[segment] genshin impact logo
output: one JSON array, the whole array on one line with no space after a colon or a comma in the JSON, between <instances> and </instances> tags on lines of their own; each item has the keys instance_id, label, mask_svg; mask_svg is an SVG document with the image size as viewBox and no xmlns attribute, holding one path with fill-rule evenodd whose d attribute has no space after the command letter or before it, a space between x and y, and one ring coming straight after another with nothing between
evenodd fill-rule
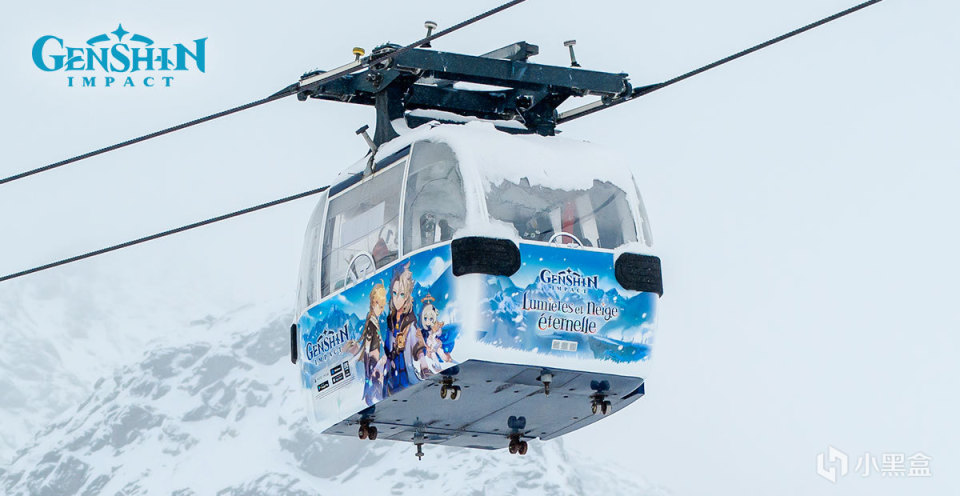
<instances>
[{"instance_id":1,"label":"genshin impact logo","mask_svg":"<svg viewBox=\"0 0 960 496\"><path fill-rule=\"evenodd\" d=\"M142 34L132 33L120 25L112 32L99 34L88 39L85 46L67 46L62 38L52 35L41 36L33 45L32 56L34 64L40 69L47 72L63 71L67 74L65 84L69 87L170 87L176 78L170 72L196 70L205 73L205 51L206 37L194 40L190 47L182 43L176 43L171 46L155 46L154 40Z\"/></svg>"}]
</instances>

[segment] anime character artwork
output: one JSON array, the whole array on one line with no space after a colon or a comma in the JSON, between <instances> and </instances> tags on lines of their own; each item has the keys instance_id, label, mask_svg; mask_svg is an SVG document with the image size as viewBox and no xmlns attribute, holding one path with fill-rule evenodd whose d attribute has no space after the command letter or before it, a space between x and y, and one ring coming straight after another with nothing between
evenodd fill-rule
<instances>
[{"instance_id":1,"label":"anime character artwork","mask_svg":"<svg viewBox=\"0 0 960 496\"><path fill-rule=\"evenodd\" d=\"M368 406L377 402L383 398L383 385L384 371L387 360L386 356L382 353L382 346L380 318L386 307L386 289L382 283L377 283L372 289L369 295L369 309L363 330L358 341L352 340L344 345L344 351L354 355L354 361L360 363L364 372L364 378L363 399Z\"/></svg>"},{"instance_id":2,"label":"anime character artwork","mask_svg":"<svg viewBox=\"0 0 960 496\"><path fill-rule=\"evenodd\" d=\"M343 352L353 356L352 361L364 372L363 401L368 406L438 373L454 361L449 351L454 335L444 336L444 322L440 321L440 311L436 305L436 299L428 293L422 298L414 296L427 291L415 283L409 262L394 269L389 286L385 287L382 283L374 284L369 294L369 308L360 336L343 344ZM381 325L383 314L388 309L385 330ZM419 298L421 306L418 318L415 303Z\"/></svg>"},{"instance_id":3,"label":"anime character artwork","mask_svg":"<svg viewBox=\"0 0 960 496\"><path fill-rule=\"evenodd\" d=\"M311 414L319 424L331 426L347 410L359 411L377 404L387 398L440 372L456 363L450 353L456 356L455 345L460 337L461 326L457 321L462 307L455 299L457 287L452 271L449 246L445 245L411 255L409 259L389 265L371 276L330 294L304 311L297 321L302 356L300 360L302 385L311 395Z\"/></svg>"},{"instance_id":4,"label":"anime character artwork","mask_svg":"<svg viewBox=\"0 0 960 496\"><path fill-rule=\"evenodd\" d=\"M387 359L387 373L384 386L384 397L394 394L432 374L425 362L420 360L426 356L426 344L413 311L413 297L414 285L413 276L408 263L395 269L390 285L390 309L387 319L388 334L385 341L385 352Z\"/></svg>"},{"instance_id":5,"label":"anime character artwork","mask_svg":"<svg viewBox=\"0 0 960 496\"><path fill-rule=\"evenodd\" d=\"M453 363L452 357L444 348L444 343L442 338L444 322L439 321L439 312L434 304L435 298L429 294L422 300L421 321L422 331L427 336L425 340L426 349L425 358L428 367L432 373L439 373L443 367L443 363Z\"/></svg>"}]
</instances>

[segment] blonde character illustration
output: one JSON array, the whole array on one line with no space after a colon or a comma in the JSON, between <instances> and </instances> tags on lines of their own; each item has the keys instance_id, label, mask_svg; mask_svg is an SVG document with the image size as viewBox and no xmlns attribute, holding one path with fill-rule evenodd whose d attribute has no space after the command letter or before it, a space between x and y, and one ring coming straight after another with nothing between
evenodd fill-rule
<instances>
[{"instance_id":1,"label":"blonde character illustration","mask_svg":"<svg viewBox=\"0 0 960 496\"><path fill-rule=\"evenodd\" d=\"M413 310L413 292L415 284L408 264L395 269L389 288L390 294L389 313L387 319L388 332L384 344L385 353L388 360L384 388L384 397L391 395L432 374L426 364L421 359L425 356L426 348L422 334L417 325Z\"/></svg>"},{"instance_id":2,"label":"blonde character illustration","mask_svg":"<svg viewBox=\"0 0 960 496\"><path fill-rule=\"evenodd\" d=\"M367 405L372 405L383 398L383 387L384 371L387 361L386 355L381 353L382 340L380 330L380 317L386 307L386 289L382 283L378 283L372 289L369 296L369 309L365 324L359 342L351 340L344 345L344 351L355 355L354 360L360 362L365 373L363 398Z\"/></svg>"},{"instance_id":3,"label":"blonde character illustration","mask_svg":"<svg viewBox=\"0 0 960 496\"><path fill-rule=\"evenodd\" d=\"M426 348L425 360L427 365L433 373L439 373L442 369L444 363L453 363L452 356L443 349L443 342L440 337L443 331L444 322L439 321L439 311L433 303L436 299L428 294L422 301L424 305L421 314L421 324L424 334L427 336L425 340Z\"/></svg>"}]
</instances>

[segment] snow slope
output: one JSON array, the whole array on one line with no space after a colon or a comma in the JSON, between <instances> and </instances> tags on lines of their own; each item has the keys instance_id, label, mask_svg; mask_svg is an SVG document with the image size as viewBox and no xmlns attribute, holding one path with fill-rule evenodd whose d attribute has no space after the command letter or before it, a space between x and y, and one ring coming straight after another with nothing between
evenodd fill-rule
<instances>
[{"instance_id":1,"label":"snow slope","mask_svg":"<svg viewBox=\"0 0 960 496\"><path fill-rule=\"evenodd\" d=\"M110 276L86 281L68 274L58 278L40 278L6 284L0 300L0 426L0 460L9 460L15 448L25 443L35 431L57 414L75 405L89 393L91 385L101 376L110 372L112 367L129 361L128 355L143 349L144 344L167 324L149 312L119 312L109 301L117 301Z\"/></svg>"}]
</instances>

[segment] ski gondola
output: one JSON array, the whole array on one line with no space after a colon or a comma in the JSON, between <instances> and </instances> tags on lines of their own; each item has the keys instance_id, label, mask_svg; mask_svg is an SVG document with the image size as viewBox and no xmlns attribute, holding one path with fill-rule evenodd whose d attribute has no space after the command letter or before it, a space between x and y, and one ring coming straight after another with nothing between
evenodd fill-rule
<instances>
[{"instance_id":1,"label":"ski gondola","mask_svg":"<svg viewBox=\"0 0 960 496\"><path fill-rule=\"evenodd\" d=\"M301 273L298 319L292 328L292 347L316 425L325 432L488 449L507 447L524 454L527 438L549 439L584 426L644 396L644 367L650 355L658 300L662 290L659 259L653 255L649 225L627 161L593 144L556 137L499 130L495 122L413 111L397 124L404 130L346 172L318 204L307 230ZM408 123L424 122L411 130Z\"/></svg>"},{"instance_id":2,"label":"ski gondola","mask_svg":"<svg viewBox=\"0 0 960 496\"><path fill-rule=\"evenodd\" d=\"M387 62L329 84L303 87L298 97L344 101L375 106L377 114L375 136L359 130L370 146L369 155L347 170L320 200L307 229L300 278L298 318L291 328L291 349L315 425L325 433L411 441L420 446L427 443L526 453L528 438L550 439L587 425L644 396L644 367L650 356L662 283L659 258L653 255L649 223L627 159L610 154L596 145L556 137L557 107L571 97L596 96L613 102L633 94L627 75L535 64L528 61L540 49L522 41L477 57L418 48L391 56ZM374 57L389 54L401 47L386 44L374 50Z\"/></svg>"}]
</instances>

